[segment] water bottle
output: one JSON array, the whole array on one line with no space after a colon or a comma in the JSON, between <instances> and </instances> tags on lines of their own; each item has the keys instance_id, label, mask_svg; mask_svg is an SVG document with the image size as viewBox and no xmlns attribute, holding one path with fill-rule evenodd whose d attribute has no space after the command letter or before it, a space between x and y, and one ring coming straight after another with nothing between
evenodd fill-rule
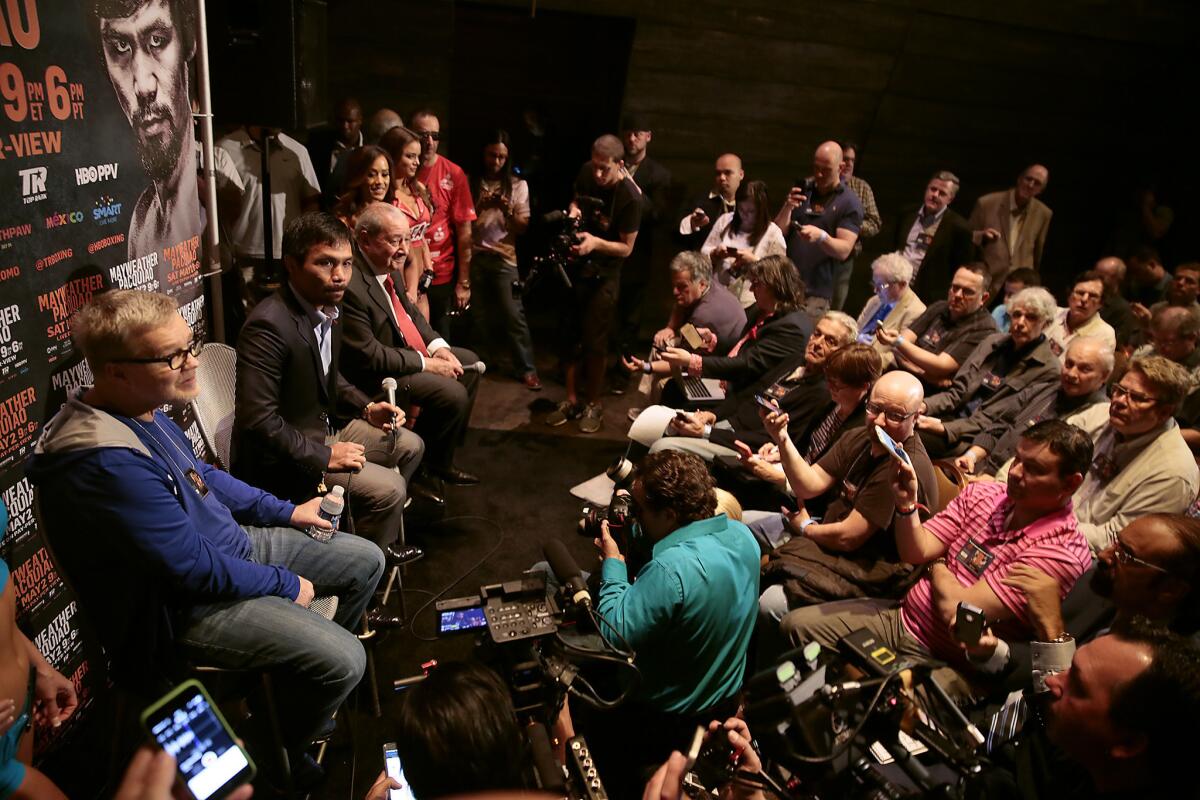
<instances>
[{"instance_id":1,"label":"water bottle","mask_svg":"<svg viewBox=\"0 0 1200 800\"><path fill-rule=\"evenodd\" d=\"M330 523L332 529L326 530L313 526L309 529L309 535L317 541L327 542L331 539L338 528L345 505L344 490L343 486L334 486L322 499L319 509L319 516Z\"/></svg>"}]
</instances>

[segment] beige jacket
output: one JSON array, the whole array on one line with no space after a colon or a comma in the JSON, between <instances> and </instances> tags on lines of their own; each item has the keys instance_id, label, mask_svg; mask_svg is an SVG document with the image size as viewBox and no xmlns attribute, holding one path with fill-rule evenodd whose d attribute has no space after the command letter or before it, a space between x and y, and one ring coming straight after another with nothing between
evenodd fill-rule
<instances>
[{"instance_id":1,"label":"beige jacket","mask_svg":"<svg viewBox=\"0 0 1200 800\"><path fill-rule=\"evenodd\" d=\"M980 247L981 254L992 275L992 293L994 298L1002 287L1005 276L1014 269L1024 267L1039 268L1052 215L1052 211L1037 198L1032 199L1025 213L1025 220L1016 243L1010 244L1012 221L1011 207L1013 189L983 195L978 199L968 222L975 244ZM988 227L1000 231L1000 238L989 242L983 241L982 231Z\"/></svg>"},{"instance_id":2,"label":"beige jacket","mask_svg":"<svg viewBox=\"0 0 1200 800\"><path fill-rule=\"evenodd\" d=\"M883 321L883 327L901 332L925 312L926 306L911 288L907 288ZM878 311L882 303L877 294L868 300L857 320L859 331ZM894 352L882 344L872 335L871 345L881 356L885 370L894 364Z\"/></svg>"}]
</instances>

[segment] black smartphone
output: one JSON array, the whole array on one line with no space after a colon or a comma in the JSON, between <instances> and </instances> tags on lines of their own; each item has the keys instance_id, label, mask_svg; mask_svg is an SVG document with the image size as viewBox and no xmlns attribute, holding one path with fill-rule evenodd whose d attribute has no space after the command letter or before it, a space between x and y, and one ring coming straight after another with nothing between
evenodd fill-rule
<instances>
[{"instance_id":1,"label":"black smartphone","mask_svg":"<svg viewBox=\"0 0 1200 800\"><path fill-rule=\"evenodd\" d=\"M389 789L389 800L416 800L405 778L395 742L388 742L383 745L385 768L387 775L402 785L400 789Z\"/></svg>"},{"instance_id":2,"label":"black smartphone","mask_svg":"<svg viewBox=\"0 0 1200 800\"><path fill-rule=\"evenodd\" d=\"M441 611L439 622L439 634L445 634L463 632L480 628L486 626L487 622L483 609L478 606L472 608Z\"/></svg>"},{"instance_id":3,"label":"black smartphone","mask_svg":"<svg viewBox=\"0 0 1200 800\"><path fill-rule=\"evenodd\" d=\"M977 606L964 602L960 602L957 608L955 625L954 629L955 637L961 642L969 646L977 645L983 633L986 621L983 610Z\"/></svg>"},{"instance_id":4,"label":"black smartphone","mask_svg":"<svg viewBox=\"0 0 1200 800\"><path fill-rule=\"evenodd\" d=\"M762 394L755 394L754 398L757 404L769 412L778 412L781 410L776 401Z\"/></svg>"},{"instance_id":5,"label":"black smartphone","mask_svg":"<svg viewBox=\"0 0 1200 800\"><path fill-rule=\"evenodd\" d=\"M177 764L177 779L187 791L187 796L196 800L219 800L253 779L256 771L250 756L237 742L235 735L202 685L197 680L187 680L142 712L142 725L159 746L175 757Z\"/></svg>"}]
</instances>

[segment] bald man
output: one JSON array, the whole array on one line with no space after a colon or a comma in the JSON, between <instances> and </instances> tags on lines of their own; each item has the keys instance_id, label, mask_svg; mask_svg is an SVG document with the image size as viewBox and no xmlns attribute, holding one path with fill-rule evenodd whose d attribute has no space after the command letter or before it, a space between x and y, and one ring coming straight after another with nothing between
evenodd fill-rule
<instances>
[{"instance_id":1,"label":"bald man","mask_svg":"<svg viewBox=\"0 0 1200 800\"><path fill-rule=\"evenodd\" d=\"M314 168L322 195L322 206L327 207L333 204L341 187L345 165L344 155L362 146L364 142L362 130L363 112L360 104L354 97L345 97L335 106L333 116L329 123L310 132L306 146ZM340 162L341 170L337 168Z\"/></svg>"},{"instance_id":2,"label":"bald man","mask_svg":"<svg viewBox=\"0 0 1200 800\"><path fill-rule=\"evenodd\" d=\"M979 198L968 222L974 242L980 249L981 256L989 268L992 278L991 294L997 297L1008 273L1015 269L1025 267L1039 270L1052 212L1038 197L1047 187L1049 176L1047 168L1039 164L1032 164L1019 175L1013 188L988 194Z\"/></svg>"},{"instance_id":3,"label":"bald man","mask_svg":"<svg viewBox=\"0 0 1200 800\"><path fill-rule=\"evenodd\" d=\"M367 124L366 140L367 144L377 144L385 134L394 128L403 127L403 120L397 112L389 108L381 108L372 115Z\"/></svg>"},{"instance_id":4,"label":"bald man","mask_svg":"<svg viewBox=\"0 0 1200 800\"><path fill-rule=\"evenodd\" d=\"M796 266L806 286L807 310L814 322L829 309L834 287L834 271L836 266L852 256L864 220L864 211L860 200L841 179L843 152L838 142L826 141L815 150L811 177L796 181L775 220L787 239L787 255Z\"/></svg>"},{"instance_id":5,"label":"bald man","mask_svg":"<svg viewBox=\"0 0 1200 800\"><path fill-rule=\"evenodd\" d=\"M711 189L702 195L692 198L681 212L677 240L682 249L698 251L705 241L716 219L724 213L732 213L735 209L735 195L745 176L741 158L734 153L725 153L718 157L715 164L714 182Z\"/></svg>"},{"instance_id":6,"label":"bald man","mask_svg":"<svg viewBox=\"0 0 1200 800\"><path fill-rule=\"evenodd\" d=\"M1098 259L1092 270L1102 276L1106 290L1106 296L1099 311L1100 317L1114 329L1118 349L1126 348L1131 345L1131 340L1137 330L1137 324L1129 302L1123 295L1127 267L1123 260L1114 256Z\"/></svg>"},{"instance_id":7,"label":"bald man","mask_svg":"<svg viewBox=\"0 0 1200 800\"><path fill-rule=\"evenodd\" d=\"M773 584L760 597L760 615L767 637L778 630L778 622L789 609L814 603L868 596L894 596L899 593L911 569L900 560L891 530L897 510L890 485L896 466L876 433L877 428L904 445L918 476L922 505L936 508L938 501L936 478L932 464L915 430L915 419L925 395L920 381L909 373L898 371L885 374L873 386L866 405L866 426L846 432L816 464L807 464L787 434L787 414L769 414L764 425L779 445L781 463L791 489L801 502L798 512L788 517L776 513L747 523L769 557L762 584ZM819 522L809 514L805 501L818 499L825 510Z\"/></svg>"}]
</instances>

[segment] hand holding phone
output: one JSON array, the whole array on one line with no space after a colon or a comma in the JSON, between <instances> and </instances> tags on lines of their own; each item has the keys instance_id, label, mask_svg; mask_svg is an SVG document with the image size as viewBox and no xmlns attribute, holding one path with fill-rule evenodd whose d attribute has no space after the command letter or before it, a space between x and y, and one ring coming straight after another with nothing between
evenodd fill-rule
<instances>
[{"instance_id":1,"label":"hand holding phone","mask_svg":"<svg viewBox=\"0 0 1200 800\"><path fill-rule=\"evenodd\" d=\"M957 609L954 630L955 639L971 648L978 645L986 624L986 619L982 609L966 602L959 602Z\"/></svg>"},{"instance_id":2,"label":"hand holding phone","mask_svg":"<svg viewBox=\"0 0 1200 800\"><path fill-rule=\"evenodd\" d=\"M903 450L889 434L880 427L875 426L874 431L877 439L890 454L898 460L911 467L912 463L910 458L906 451Z\"/></svg>"},{"instance_id":3,"label":"hand holding phone","mask_svg":"<svg viewBox=\"0 0 1200 800\"><path fill-rule=\"evenodd\" d=\"M416 800L406 780L395 742L388 742L383 745L385 768L386 775L401 786L401 788L389 788L388 800Z\"/></svg>"},{"instance_id":4,"label":"hand holding phone","mask_svg":"<svg viewBox=\"0 0 1200 800\"><path fill-rule=\"evenodd\" d=\"M768 413L779 412L780 408L776 400L760 393L755 395L754 400L761 408L765 409Z\"/></svg>"}]
</instances>

